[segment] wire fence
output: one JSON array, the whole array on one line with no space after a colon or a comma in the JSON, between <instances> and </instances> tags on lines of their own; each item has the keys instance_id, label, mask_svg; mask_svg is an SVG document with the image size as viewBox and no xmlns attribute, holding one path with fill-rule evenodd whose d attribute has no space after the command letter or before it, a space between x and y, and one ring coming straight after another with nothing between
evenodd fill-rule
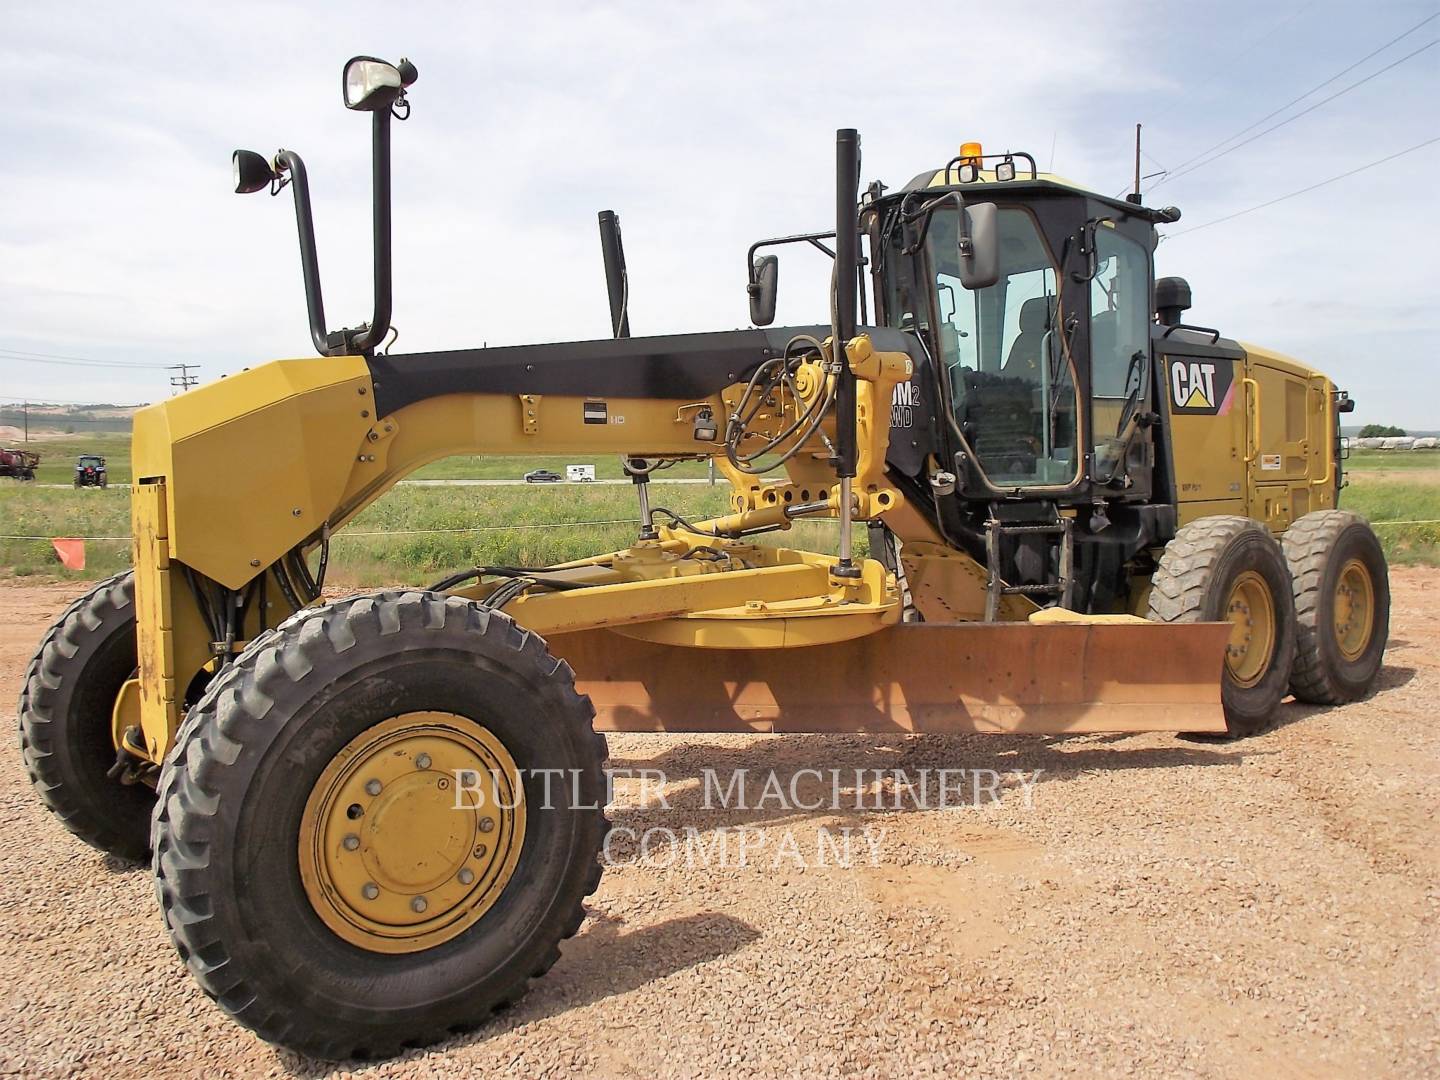
<instances>
[{"instance_id":1,"label":"wire fence","mask_svg":"<svg viewBox=\"0 0 1440 1080\"><path fill-rule=\"evenodd\" d=\"M592 521L543 523L436 529L397 529L358 531L347 530L334 533L330 538L332 542L347 538L481 533L564 528L594 527L615 525L638 524L634 518ZM58 539L69 539L89 541L132 541L134 536L61 536L18 534L0 534L0 540L25 540L34 541ZM795 518L790 524L822 525L838 523L838 519L826 518L807 519Z\"/></svg>"},{"instance_id":2,"label":"wire fence","mask_svg":"<svg viewBox=\"0 0 1440 1080\"><path fill-rule=\"evenodd\" d=\"M594 521L545 523L499 526L480 526L460 528L353 531L338 532L331 536L331 541L349 538L419 535L460 534L563 528L591 527L634 524L634 518ZM36 541L58 539L71 539L89 541L132 541L133 536L52 536L44 535L0 534L0 540L21 540ZM1440 519L1415 519L1369 522L1372 527L1427 525L1440 525ZM838 519L830 518L793 519L791 525L838 525Z\"/></svg>"}]
</instances>

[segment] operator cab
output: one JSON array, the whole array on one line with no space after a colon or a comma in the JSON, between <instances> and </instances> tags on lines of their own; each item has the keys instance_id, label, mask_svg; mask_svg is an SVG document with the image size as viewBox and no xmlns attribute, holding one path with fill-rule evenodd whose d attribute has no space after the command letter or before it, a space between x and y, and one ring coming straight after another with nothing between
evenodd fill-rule
<instances>
[{"instance_id":1,"label":"operator cab","mask_svg":"<svg viewBox=\"0 0 1440 1080\"><path fill-rule=\"evenodd\" d=\"M1052 583L1056 601L1085 610L1108 603L1097 596L1074 596L1057 568L1061 548L1098 539L1118 547L1105 558L1126 560L1143 546L1174 532L1168 477L1157 475L1152 386L1154 375L1151 344L1155 223L1178 219L1178 212L1102 196L1036 170L1028 154L984 155L979 145L969 144L941 171L927 171L893 194L872 189L861 223L870 241L877 322L911 331L924 343L931 370L916 372L917 392L936 402L930 431L892 432L890 467L908 480L911 492L932 508L942 529L1010 582ZM979 288L962 285L961 210L992 203L998 272ZM1009 527L1030 538L996 545L989 533ZM1029 569L1013 560L1034 548Z\"/></svg>"}]
</instances>

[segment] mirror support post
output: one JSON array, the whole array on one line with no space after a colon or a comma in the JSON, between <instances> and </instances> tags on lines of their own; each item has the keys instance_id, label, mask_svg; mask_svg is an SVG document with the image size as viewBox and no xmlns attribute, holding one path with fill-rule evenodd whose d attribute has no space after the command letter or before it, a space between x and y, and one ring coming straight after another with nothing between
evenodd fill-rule
<instances>
[{"instance_id":1,"label":"mirror support post","mask_svg":"<svg viewBox=\"0 0 1440 1080\"><path fill-rule=\"evenodd\" d=\"M373 146L372 150L374 309L368 328L348 345L348 350L354 353L368 353L378 346L388 334L392 315L393 273L391 222L391 198L390 109L386 107L372 112Z\"/></svg>"},{"instance_id":2,"label":"mirror support post","mask_svg":"<svg viewBox=\"0 0 1440 1080\"><path fill-rule=\"evenodd\" d=\"M312 341L321 355L332 355L326 326L310 195L305 164L297 152L282 149L275 158L278 167L289 174L294 200L303 276Z\"/></svg>"}]
</instances>

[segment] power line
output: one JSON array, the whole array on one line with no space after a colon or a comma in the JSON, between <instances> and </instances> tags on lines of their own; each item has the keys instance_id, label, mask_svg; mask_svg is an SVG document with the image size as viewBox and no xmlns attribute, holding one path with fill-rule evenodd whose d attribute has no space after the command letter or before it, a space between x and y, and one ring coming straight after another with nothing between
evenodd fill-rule
<instances>
[{"instance_id":1,"label":"power line","mask_svg":"<svg viewBox=\"0 0 1440 1080\"><path fill-rule=\"evenodd\" d=\"M7 395L0 395L0 400L6 401L27 402L33 405L45 405L58 404L84 406L90 408L126 408L137 407L148 403L140 402L133 403L115 402L97 402L92 399L87 400L55 398L40 394L32 394L23 396Z\"/></svg>"},{"instance_id":2,"label":"power line","mask_svg":"<svg viewBox=\"0 0 1440 1080\"><path fill-rule=\"evenodd\" d=\"M1439 135L1406 149L1290 193L1278 197L1257 205L1196 226L1165 235L1162 239L1172 239L1222 223L1310 192L1417 151L1440 141Z\"/></svg>"},{"instance_id":3,"label":"power line","mask_svg":"<svg viewBox=\"0 0 1440 1080\"><path fill-rule=\"evenodd\" d=\"M1440 39L1436 39L1348 86L1318 101L1280 122L1262 130L1216 154L1184 169L1178 169L1160 180L1154 187L1186 175L1210 164L1280 128L1285 126L1398 66L1440 43Z\"/></svg>"},{"instance_id":4,"label":"power line","mask_svg":"<svg viewBox=\"0 0 1440 1080\"><path fill-rule=\"evenodd\" d=\"M1440 12L1435 12L1358 60L1255 122L1177 165L1174 170L1166 170L1178 173L1185 170L1192 164L1285 111L1326 86L1359 67L1390 47L1440 16Z\"/></svg>"},{"instance_id":5,"label":"power line","mask_svg":"<svg viewBox=\"0 0 1440 1080\"><path fill-rule=\"evenodd\" d=\"M1230 63L1222 68L1217 66L1212 69L1210 76L1196 87L1188 91L1185 99L1174 104L1157 118L1147 121L1151 126L1170 116L1182 106L1193 101L1200 91L1205 89L1222 77L1234 70L1238 62L1252 52L1261 44L1317 5L1313 1L1301 6L1254 40L1239 52L1230 57Z\"/></svg>"},{"instance_id":6,"label":"power line","mask_svg":"<svg viewBox=\"0 0 1440 1080\"><path fill-rule=\"evenodd\" d=\"M25 351L0 348L0 359L54 366L79 366L135 370L156 369L163 369L168 365L148 363L111 360L97 360L88 358L39 353L30 353Z\"/></svg>"}]
</instances>

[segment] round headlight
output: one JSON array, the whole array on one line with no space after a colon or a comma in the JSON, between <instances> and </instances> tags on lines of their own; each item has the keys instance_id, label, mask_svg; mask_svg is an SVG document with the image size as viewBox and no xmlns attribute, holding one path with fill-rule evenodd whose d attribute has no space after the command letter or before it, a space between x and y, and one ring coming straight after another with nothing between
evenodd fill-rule
<instances>
[{"instance_id":1,"label":"round headlight","mask_svg":"<svg viewBox=\"0 0 1440 1080\"><path fill-rule=\"evenodd\" d=\"M344 102L347 108L354 110L373 111L389 107L404 85L400 71L393 65L373 57L354 57L345 65L343 77Z\"/></svg>"},{"instance_id":2,"label":"round headlight","mask_svg":"<svg viewBox=\"0 0 1440 1080\"><path fill-rule=\"evenodd\" d=\"M236 193L253 193L269 187L275 174L268 160L256 152L245 150L235 150L232 156L232 167Z\"/></svg>"}]
</instances>

